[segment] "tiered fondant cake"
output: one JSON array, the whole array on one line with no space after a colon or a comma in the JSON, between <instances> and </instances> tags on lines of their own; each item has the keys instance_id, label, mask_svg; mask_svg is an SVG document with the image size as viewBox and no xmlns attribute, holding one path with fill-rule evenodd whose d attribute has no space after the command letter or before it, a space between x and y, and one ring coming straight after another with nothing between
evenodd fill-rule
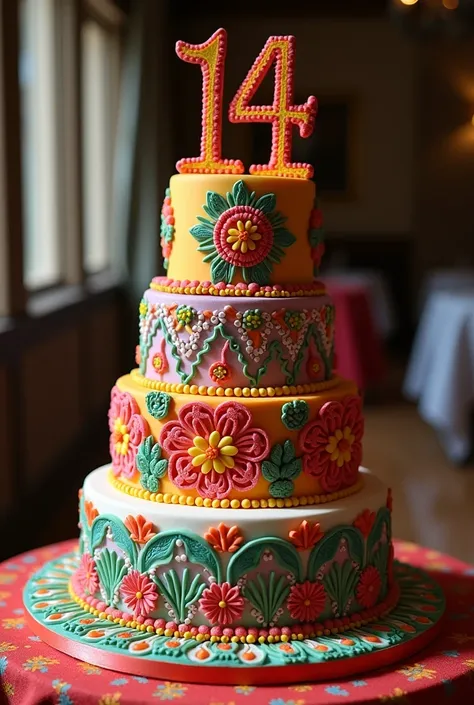
<instances>
[{"instance_id":1,"label":"tiered fondant cake","mask_svg":"<svg viewBox=\"0 0 474 705\"><path fill-rule=\"evenodd\" d=\"M181 160L179 174L172 177L163 205L161 242L168 276L155 278L140 303L138 369L119 379L112 391L109 415L111 465L94 471L86 478L80 499L80 562L69 583L71 605L57 617L71 633L107 648L189 664L223 661L250 668L267 663L283 665L358 655L398 642L406 631L397 621L385 628L379 622L396 606L399 590L392 566L391 493L373 474L361 468L363 427L361 399L354 383L338 377L334 369L334 309L322 283L313 278L323 252L321 214L314 205L315 185L307 179L308 165L291 165L287 152L288 127L304 114L314 119L314 98L304 106L292 106L289 87L280 141L275 126L271 165L251 167L252 175L245 175L239 162L224 160L216 167L218 153L204 150L199 160ZM287 49L292 58L293 39L272 37L278 69ZM224 35L220 31L204 45L179 47L182 56L192 50L205 56ZM357 636L352 631L379 620L378 631ZM353 634L331 646L324 638L349 632ZM260 114L274 116L276 107L265 107ZM245 108L233 105L233 117ZM38 611L52 605L39 601Z\"/></svg>"}]
</instances>

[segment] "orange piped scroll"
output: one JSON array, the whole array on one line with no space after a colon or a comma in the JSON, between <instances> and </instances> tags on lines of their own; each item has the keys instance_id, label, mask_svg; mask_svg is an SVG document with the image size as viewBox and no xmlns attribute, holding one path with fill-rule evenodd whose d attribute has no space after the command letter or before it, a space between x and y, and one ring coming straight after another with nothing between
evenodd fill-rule
<instances>
[{"instance_id":1,"label":"orange piped scroll","mask_svg":"<svg viewBox=\"0 0 474 705\"><path fill-rule=\"evenodd\" d=\"M187 62L200 64L203 78L202 126L201 147L201 153L199 157L184 158L178 161L176 168L181 173L201 173L240 174L244 172L244 166L240 160L226 159L221 159L222 125L222 106L224 75L224 69L227 41L227 35L225 29L218 29L205 43L193 45L179 40L176 45L176 52L181 59Z\"/></svg>"},{"instance_id":2,"label":"orange piped scroll","mask_svg":"<svg viewBox=\"0 0 474 705\"><path fill-rule=\"evenodd\" d=\"M312 132L317 109L317 100L311 95L303 105L292 105L293 95L293 80L295 41L294 36L271 36L267 41L232 101L229 110L229 118L231 122L272 122L272 144L269 165L252 165L248 171L252 174L300 178L311 178L314 170L310 164L291 162L292 132L293 125L298 125L301 137L308 137ZM276 65L275 72L275 82L273 106L248 106L250 102L274 61Z\"/></svg>"}]
</instances>

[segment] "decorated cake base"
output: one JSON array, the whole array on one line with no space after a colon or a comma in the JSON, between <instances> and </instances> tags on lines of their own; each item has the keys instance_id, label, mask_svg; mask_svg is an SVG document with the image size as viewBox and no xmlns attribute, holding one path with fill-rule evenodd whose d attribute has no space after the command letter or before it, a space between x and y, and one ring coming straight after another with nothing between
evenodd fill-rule
<instances>
[{"instance_id":1,"label":"decorated cake base","mask_svg":"<svg viewBox=\"0 0 474 705\"><path fill-rule=\"evenodd\" d=\"M340 633L337 627L326 628L322 634L309 638L286 639L282 637L272 643L256 643L236 641L201 641L151 633L141 625L131 628L86 605L79 605L72 595L71 579L79 563L78 553L67 553L47 563L29 579L24 589L24 601L30 626L42 640L57 649L74 657L98 666L137 675L189 682L223 684L261 684L327 680L343 677L386 666L406 658L427 645L438 633L445 606L443 592L428 573L405 564L394 562L394 606L377 619L365 624L359 623Z\"/></svg>"}]
</instances>

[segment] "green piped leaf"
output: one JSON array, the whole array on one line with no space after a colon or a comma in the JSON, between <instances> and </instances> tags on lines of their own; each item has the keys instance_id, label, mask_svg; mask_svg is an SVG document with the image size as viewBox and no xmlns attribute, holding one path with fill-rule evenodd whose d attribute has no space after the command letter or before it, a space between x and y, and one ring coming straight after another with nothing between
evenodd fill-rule
<instances>
[{"instance_id":1,"label":"green piped leaf","mask_svg":"<svg viewBox=\"0 0 474 705\"><path fill-rule=\"evenodd\" d=\"M190 232L193 237L199 242L202 243L206 241L213 236L213 230L211 225L198 224L191 227Z\"/></svg>"},{"instance_id":2,"label":"green piped leaf","mask_svg":"<svg viewBox=\"0 0 474 705\"><path fill-rule=\"evenodd\" d=\"M266 460L262 462L261 468L263 477L269 482L273 482L279 479L280 475L280 466L270 461Z\"/></svg>"},{"instance_id":3,"label":"green piped leaf","mask_svg":"<svg viewBox=\"0 0 474 705\"><path fill-rule=\"evenodd\" d=\"M135 544L132 540L128 531L122 521L115 516L111 515L101 515L96 517L92 525L90 537L91 547L91 554L97 548L104 539L107 529L111 529L114 543L123 550L125 554L130 560L133 566L135 567L137 549Z\"/></svg>"},{"instance_id":4,"label":"green piped leaf","mask_svg":"<svg viewBox=\"0 0 474 705\"><path fill-rule=\"evenodd\" d=\"M367 551L369 559L373 552L374 548L381 538L384 524L386 525L387 536L387 540L391 541L391 518L390 511L385 507L383 507L378 510L375 521L367 541Z\"/></svg>"},{"instance_id":5,"label":"green piped leaf","mask_svg":"<svg viewBox=\"0 0 474 705\"><path fill-rule=\"evenodd\" d=\"M338 562L333 562L323 581L327 592L333 604L333 610L336 616L344 616L348 609L348 604L350 600L355 601L355 591L359 576L359 573L353 569L351 560L345 560L342 564Z\"/></svg>"},{"instance_id":6,"label":"green piped leaf","mask_svg":"<svg viewBox=\"0 0 474 705\"><path fill-rule=\"evenodd\" d=\"M272 497L279 499L283 499L292 496L294 489L294 482L290 479L278 479L269 485L269 491Z\"/></svg>"},{"instance_id":7,"label":"green piped leaf","mask_svg":"<svg viewBox=\"0 0 474 705\"><path fill-rule=\"evenodd\" d=\"M145 401L148 411L153 418L158 419L165 418L168 414L171 401L171 396L165 392L159 392L153 391L146 394Z\"/></svg>"},{"instance_id":8,"label":"green piped leaf","mask_svg":"<svg viewBox=\"0 0 474 705\"><path fill-rule=\"evenodd\" d=\"M114 596L115 590L121 582L127 571L124 559L118 556L116 552L103 549L95 562L101 585L105 592L109 604L115 603Z\"/></svg>"},{"instance_id":9,"label":"green piped leaf","mask_svg":"<svg viewBox=\"0 0 474 705\"><path fill-rule=\"evenodd\" d=\"M287 439L283 445L277 443L271 448L270 459L262 461L262 473L265 479L270 482L269 491L272 496L278 498L284 498L292 495L294 488L293 480L297 478L302 470L302 463L301 458L296 458L295 448L291 440Z\"/></svg>"},{"instance_id":10,"label":"green piped leaf","mask_svg":"<svg viewBox=\"0 0 474 705\"><path fill-rule=\"evenodd\" d=\"M303 400L298 399L286 403L282 406L281 417L282 423L290 430L299 430L306 424L309 418L309 406L307 402Z\"/></svg>"},{"instance_id":11,"label":"green piped leaf","mask_svg":"<svg viewBox=\"0 0 474 705\"><path fill-rule=\"evenodd\" d=\"M243 594L263 616L263 623L267 624L274 619L277 612L288 596L290 589L288 582L285 576L280 576L277 581L275 571L271 571L267 577L259 574L255 580L250 580L246 583Z\"/></svg>"},{"instance_id":12,"label":"green piped leaf","mask_svg":"<svg viewBox=\"0 0 474 705\"><path fill-rule=\"evenodd\" d=\"M215 257L211 265L211 281L214 283L222 282L229 283L231 282L234 274L234 266L219 257Z\"/></svg>"},{"instance_id":13,"label":"green piped leaf","mask_svg":"<svg viewBox=\"0 0 474 705\"><path fill-rule=\"evenodd\" d=\"M136 465L141 475L140 480L142 486L152 492L156 492L159 487L159 479L167 472L168 460L161 458L161 448L159 444L154 442L154 438L151 434L139 446L136 458Z\"/></svg>"},{"instance_id":14,"label":"green piped leaf","mask_svg":"<svg viewBox=\"0 0 474 705\"><path fill-rule=\"evenodd\" d=\"M268 537L263 537L249 542L243 546L240 550L231 557L227 569L227 580L232 584L236 584L239 578L251 571L257 568L260 564L264 551L269 550L274 554L279 565L293 574L298 582L302 580L302 568L300 558L295 548L288 542L280 538Z\"/></svg>"},{"instance_id":15,"label":"green piped leaf","mask_svg":"<svg viewBox=\"0 0 474 705\"><path fill-rule=\"evenodd\" d=\"M212 191L208 191L206 195L206 206L204 206L204 210L212 217L217 220L229 207L227 202L225 198L219 194Z\"/></svg>"},{"instance_id":16,"label":"green piped leaf","mask_svg":"<svg viewBox=\"0 0 474 705\"><path fill-rule=\"evenodd\" d=\"M282 228L277 228L274 232L274 242L278 245L282 247L288 247L292 245L296 240L295 236L291 232L286 229Z\"/></svg>"},{"instance_id":17,"label":"green piped leaf","mask_svg":"<svg viewBox=\"0 0 474 705\"><path fill-rule=\"evenodd\" d=\"M268 214L272 212L276 206L276 196L272 193L268 193L258 198L255 204L255 209L260 209L263 213Z\"/></svg>"},{"instance_id":18,"label":"green piped leaf","mask_svg":"<svg viewBox=\"0 0 474 705\"><path fill-rule=\"evenodd\" d=\"M191 582L189 567L185 568L180 578L173 568L161 576L155 575L153 579L157 585L160 593L163 594L166 600L171 606L176 618L179 622L183 622L188 616L188 608L199 599L202 593L205 588L205 584L198 573Z\"/></svg>"},{"instance_id":19,"label":"green piped leaf","mask_svg":"<svg viewBox=\"0 0 474 705\"><path fill-rule=\"evenodd\" d=\"M150 568L169 563L173 558L176 542L182 541L188 561L206 567L219 583L221 578L221 570L219 557L204 539L195 534L188 532L170 530L158 534L147 543L141 552L139 558L139 569L143 572L148 572Z\"/></svg>"},{"instance_id":20,"label":"green piped leaf","mask_svg":"<svg viewBox=\"0 0 474 705\"><path fill-rule=\"evenodd\" d=\"M248 190L243 181L239 179L233 186L232 190L232 194L234 201L235 205L241 205L239 206L249 205L250 195Z\"/></svg>"}]
</instances>

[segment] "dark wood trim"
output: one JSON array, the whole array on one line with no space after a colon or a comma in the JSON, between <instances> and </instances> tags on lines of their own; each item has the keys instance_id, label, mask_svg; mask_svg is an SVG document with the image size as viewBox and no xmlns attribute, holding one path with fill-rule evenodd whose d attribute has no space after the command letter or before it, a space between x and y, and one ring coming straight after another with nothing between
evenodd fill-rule
<instances>
[{"instance_id":1,"label":"dark wood trim","mask_svg":"<svg viewBox=\"0 0 474 705\"><path fill-rule=\"evenodd\" d=\"M19 0L0 0L1 15L0 24L1 39L0 44L1 50L0 62L2 94L0 98L2 114L0 125L3 130L2 145L4 152L4 163L0 166L3 170L1 187L4 189L3 204L5 211L3 215L6 241L5 246L5 271L1 274L4 278L0 315L20 315L25 312L26 298L23 282L23 228L21 128L20 93L18 77L19 73Z\"/></svg>"}]
</instances>

